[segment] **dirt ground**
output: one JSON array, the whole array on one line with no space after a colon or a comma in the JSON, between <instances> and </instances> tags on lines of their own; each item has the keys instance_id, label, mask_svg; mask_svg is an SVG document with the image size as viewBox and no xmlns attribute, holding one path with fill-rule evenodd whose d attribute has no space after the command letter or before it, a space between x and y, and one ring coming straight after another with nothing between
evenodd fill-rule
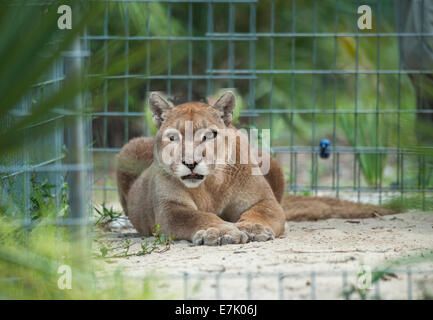
<instances>
[{"instance_id":1,"label":"dirt ground","mask_svg":"<svg viewBox=\"0 0 433 320\"><path fill-rule=\"evenodd\" d=\"M120 266L126 275L139 278L145 276L162 276L163 281L157 285L165 292L173 293L176 298L220 299L243 299L247 298L260 299L337 299L343 297L342 292L358 282L357 274L363 264L364 269L382 267L392 259L424 252L433 252L433 212L410 212L395 215L359 220L335 219L313 222L287 222L285 234L278 239L262 243L255 242L239 245L230 245L217 247L193 246L188 241L175 241L166 252L159 253L155 252L140 256L136 255L141 249L141 244L145 241L151 242L153 238L144 238L137 234L127 221L121 220L111 224L110 231L104 234L103 242L119 248L128 238L131 244L128 257L109 259L106 270L107 275ZM433 261L413 266L409 275L404 267L401 272L393 272L366 291L369 297L387 299L424 298L433 292ZM356 294L350 298L360 298Z\"/></svg>"}]
</instances>

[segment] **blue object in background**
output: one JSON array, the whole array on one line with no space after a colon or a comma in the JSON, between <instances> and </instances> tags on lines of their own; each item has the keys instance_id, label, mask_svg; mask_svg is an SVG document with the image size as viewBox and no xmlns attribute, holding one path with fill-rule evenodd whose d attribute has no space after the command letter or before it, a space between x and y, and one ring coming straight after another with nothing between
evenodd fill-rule
<instances>
[{"instance_id":1,"label":"blue object in background","mask_svg":"<svg viewBox=\"0 0 433 320\"><path fill-rule=\"evenodd\" d=\"M331 144L329 140L327 139L322 139L319 144L320 152L320 154L319 154L321 158L325 159L329 158L330 154L330 148Z\"/></svg>"}]
</instances>

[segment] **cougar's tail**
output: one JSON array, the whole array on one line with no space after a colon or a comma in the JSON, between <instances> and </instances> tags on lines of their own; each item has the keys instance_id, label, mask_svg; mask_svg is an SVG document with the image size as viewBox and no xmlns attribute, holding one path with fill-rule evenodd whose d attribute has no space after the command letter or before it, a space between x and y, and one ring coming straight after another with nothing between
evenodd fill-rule
<instances>
[{"instance_id":1,"label":"cougar's tail","mask_svg":"<svg viewBox=\"0 0 433 320\"><path fill-rule=\"evenodd\" d=\"M356 203L351 201L341 200L333 198L285 195L282 201L282 205L286 215L286 219L290 221L295 221L318 220L333 218L357 219L362 218L369 218L384 215L399 213L400 211L369 204Z\"/></svg>"},{"instance_id":2,"label":"cougar's tail","mask_svg":"<svg viewBox=\"0 0 433 320\"><path fill-rule=\"evenodd\" d=\"M130 140L121 150L117 157L117 166L116 170L118 191L121 204L126 215L128 215L127 208L127 195L133 183L143 171L150 166L153 160L153 138L145 137L141 137Z\"/></svg>"}]
</instances>

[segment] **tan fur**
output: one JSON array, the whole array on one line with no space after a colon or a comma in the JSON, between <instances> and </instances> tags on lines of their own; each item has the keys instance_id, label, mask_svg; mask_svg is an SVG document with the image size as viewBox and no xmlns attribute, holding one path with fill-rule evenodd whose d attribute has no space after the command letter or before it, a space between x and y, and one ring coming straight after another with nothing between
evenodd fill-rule
<instances>
[{"instance_id":1,"label":"tan fur","mask_svg":"<svg viewBox=\"0 0 433 320\"><path fill-rule=\"evenodd\" d=\"M118 189L120 201L126 215L128 215L126 198L127 194L131 187L133 182L134 182L143 170L151 165L153 158L153 138L148 138L143 137L130 140L128 144L123 147L117 158L118 162L117 173L116 171L117 177Z\"/></svg>"},{"instance_id":2,"label":"tan fur","mask_svg":"<svg viewBox=\"0 0 433 320\"><path fill-rule=\"evenodd\" d=\"M375 217L378 215L385 215L398 213L396 211L378 206L367 204L357 203L349 201L332 198L322 197L298 196L290 195L285 195L282 202L282 205L285 211L286 217L287 220L294 221L319 220L333 218L339 218L354 219Z\"/></svg>"},{"instance_id":3,"label":"tan fur","mask_svg":"<svg viewBox=\"0 0 433 320\"><path fill-rule=\"evenodd\" d=\"M360 218L371 217L374 213L387 214L392 212L375 206L358 204L329 198L290 196L283 197L285 188L284 174L281 166L276 159L271 158L270 171L264 176L251 174L251 169L254 165L237 163L218 169L216 166L198 187L188 188L174 174L172 168L161 163L161 149L165 146L161 136L166 128L176 128L183 132L182 122L191 120L197 128L203 123L221 128L233 128L229 111L202 103L192 102L173 107L160 97L155 95L152 108L155 123L159 129L155 138L135 138L122 148L118 156L117 178L120 201L125 212L136 229L144 235L150 235L154 226L159 224L163 233L171 235L175 238L188 240L197 245L201 244L212 245L268 240L283 234L285 220L313 220L336 217L343 218ZM225 94L220 101L225 105L234 104ZM236 146L239 151L239 139L236 139ZM285 210L280 206L281 201Z\"/></svg>"},{"instance_id":4,"label":"tan fur","mask_svg":"<svg viewBox=\"0 0 433 320\"><path fill-rule=\"evenodd\" d=\"M219 113L216 108L203 103L193 102L170 108L162 99L154 103L154 123L160 127L155 138L137 138L132 140L123 148L118 156L117 179L120 199L125 212L136 229L144 235L150 235L155 224L159 224L163 233L172 235L177 239L185 239L197 244L212 245L234 243L244 243L248 241L265 241L283 234L285 217L282 207L276 199L273 191L266 178L278 181L277 174L270 172L267 176L251 174L251 168L256 165L237 163L213 170L198 188L187 188L173 173L170 167L163 165L160 158L164 143L161 136L166 128L176 128L182 132L184 121L189 120L198 126L204 122L222 129L231 127L231 115L223 112ZM284 182L277 191L276 196L281 199ZM281 167L275 165L275 170L282 172ZM223 103L233 103L226 98ZM163 106L162 112L158 106Z\"/></svg>"}]
</instances>

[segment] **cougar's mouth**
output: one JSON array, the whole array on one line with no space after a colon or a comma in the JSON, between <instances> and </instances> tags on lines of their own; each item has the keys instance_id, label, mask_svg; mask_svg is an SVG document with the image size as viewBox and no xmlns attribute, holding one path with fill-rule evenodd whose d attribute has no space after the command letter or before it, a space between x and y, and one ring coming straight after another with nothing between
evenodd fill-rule
<instances>
[{"instance_id":1,"label":"cougar's mouth","mask_svg":"<svg viewBox=\"0 0 433 320\"><path fill-rule=\"evenodd\" d=\"M192 173L181 177L182 180L190 179L195 180L202 180L204 179L204 175L201 175L196 173Z\"/></svg>"}]
</instances>

